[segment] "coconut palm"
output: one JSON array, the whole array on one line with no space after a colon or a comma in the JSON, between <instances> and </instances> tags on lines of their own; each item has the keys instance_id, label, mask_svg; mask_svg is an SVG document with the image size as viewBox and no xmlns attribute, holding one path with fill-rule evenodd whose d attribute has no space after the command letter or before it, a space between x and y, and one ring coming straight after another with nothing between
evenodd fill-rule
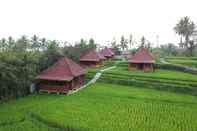
<instances>
[{"instance_id":1,"label":"coconut palm","mask_svg":"<svg viewBox=\"0 0 197 131\"><path fill-rule=\"evenodd\" d=\"M33 35L33 37L31 39L31 44L32 42L31 48L36 50L40 50L38 49L42 46L41 45L39 41L39 37L35 35Z\"/></svg>"},{"instance_id":2,"label":"coconut palm","mask_svg":"<svg viewBox=\"0 0 197 131\"><path fill-rule=\"evenodd\" d=\"M174 28L175 33L176 33L181 36L181 41L182 39L183 36L185 39L184 43L182 44L182 42L179 44L182 45L184 45L182 46L186 48L190 51L190 55L192 55L193 50L192 49L194 48L190 48L192 44L192 47L194 43L192 42L190 42L190 38L196 31L196 24L195 26L194 22L191 21L189 17L186 16L186 17L181 18L179 22L178 22Z\"/></svg>"}]
</instances>

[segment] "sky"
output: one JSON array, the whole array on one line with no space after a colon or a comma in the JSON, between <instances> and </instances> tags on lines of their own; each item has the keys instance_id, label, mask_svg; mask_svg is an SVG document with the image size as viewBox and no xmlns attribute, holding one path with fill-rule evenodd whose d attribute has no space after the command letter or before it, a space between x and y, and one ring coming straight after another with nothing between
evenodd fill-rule
<instances>
[{"instance_id":1,"label":"sky","mask_svg":"<svg viewBox=\"0 0 197 131\"><path fill-rule=\"evenodd\" d=\"M72 43L78 41L82 38L87 39L94 38L96 42L102 45L107 45L114 38L120 42L120 38L123 34L127 39L131 33L137 43L143 35L145 38L156 45L157 45L157 35L158 37L159 45L169 43L176 43L179 41L179 37L174 33L173 28L181 17L188 16L196 23L197 21L197 10L196 6L197 4L196 0L0 0L0 38L11 36L17 38L23 35L31 36L35 34L41 37L45 37L49 39L56 39L60 41L68 41Z\"/></svg>"}]
</instances>

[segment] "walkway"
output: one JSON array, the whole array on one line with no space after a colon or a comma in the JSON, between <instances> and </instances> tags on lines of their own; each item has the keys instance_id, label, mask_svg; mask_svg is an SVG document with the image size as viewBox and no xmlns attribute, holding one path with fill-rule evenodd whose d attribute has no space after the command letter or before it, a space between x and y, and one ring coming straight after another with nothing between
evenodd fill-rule
<instances>
[{"instance_id":1,"label":"walkway","mask_svg":"<svg viewBox=\"0 0 197 131\"><path fill-rule=\"evenodd\" d=\"M169 62L165 61L165 59L164 58L160 58L160 62L163 64L171 64Z\"/></svg>"},{"instance_id":2,"label":"walkway","mask_svg":"<svg viewBox=\"0 0 197 131\"><path fill-rule=\"evenodd\" d=\"M116 66L111 66L113 67L110 67L103 69L96 73L94 77L86 84L79 88L78 89L69 91L67 95L70 95L75 93L85 88L91 84L94 84L101 76L103 72L116 68Z\"/></svg>"}]
</instances>

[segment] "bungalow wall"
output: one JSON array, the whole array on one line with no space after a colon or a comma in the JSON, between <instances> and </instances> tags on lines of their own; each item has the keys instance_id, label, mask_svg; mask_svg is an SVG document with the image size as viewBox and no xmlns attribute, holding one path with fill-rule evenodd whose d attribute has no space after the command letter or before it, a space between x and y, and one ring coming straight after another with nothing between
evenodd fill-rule
<instances>
[{"instance_id":1,"label":"bungalow wall","mask_svg":"<svg viewBox=\"0 0 197 131\"><path fill-rule=\"evenodd\" d=\"M129 68L128 66L129 71L139 71L150 72L154 71L153 64L151 63L129 63Z\"/></svg>"},{"instance_id":2,"label":"bungalow wall","mask_svg":"<svg viewBox=\"0 0 197 131\"><path fill-rule=\"evenodd\" d=\"M82 67L87 67L96 68L104 66L103 65L103 61L97 61L99 62L93 61L81 61L80 64Z\"/></svg>"},{"instance_id":3,"label":"bungalow wall","mask_svg":"<svg viewBox=\"0 0 197 131\"><path fill-rule=\"evenodd\" d=\"M82 76L76 77L72 80L70 81L56 81L42 80L37 84L39 89L39 91L51 92L55 92L66 93L70 90L76 89L84 85L85 79L85 75L80 75Z\"/></svg>"},{"instance_id":4,"label":"bungalow wall","mask_svg":"<svg viewBox=\"0 0 197 131\"><path fill-rule=\"evenodd\" d=\"M107 60L109 60L113 58L113 56L105 56Z\"/></svg>"}]
</instances>

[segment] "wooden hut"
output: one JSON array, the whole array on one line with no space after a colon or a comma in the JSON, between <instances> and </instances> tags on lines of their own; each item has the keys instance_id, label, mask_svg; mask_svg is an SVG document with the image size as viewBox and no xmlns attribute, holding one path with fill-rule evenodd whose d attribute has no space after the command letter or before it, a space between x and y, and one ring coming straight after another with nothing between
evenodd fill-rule
<instances>
[{"instance_id":1,"label":"wooden hut","mask_svg":"<svg viewBox=\"0 0 197 131\"><path fill-rule=\"evenodd\" d=\"M107 60L106 59L106 57L105 57L100 53L99 52L100 59L103 61Z\"/></svg>"},{"instance_id":2,"label":"wooden hut","mask_svg":"<svg viewBox=\"0 0 197 131\"><path fill-rule=\"evenodd\" d=\"M111 49L106 47L105 49L104 47L103 51L102 49L100 53L105 57L108 59L113 58L114 54L112 50Z\"/></svg>"},{"instance_id":3,"label":"wooden hut","mask_svg":"<svg viewBox=\"0 0 197 131\"><path fill-rule=\"evenodd\" d=\"M127 60L131 59L133 55L131 54L127 54L125 57L126 61Z\"/></svg>"},{"instance_id":4,"label":"wooden hut","mask_svg":"<svg viewBox=\"0 0 197 131\"><path fill-rule=\"evenodd\" d=\"M84 67L90 67L95 68L103 66L103 61L105 58L105 57L101 55L101 54L96 51L96 49L92 49L90 50L83 55L81 56L80 61L80 65Z\"/></svg>"},{"instance_id":5,"label":"wooden hut","mask_svg":"<svg viewBox=\"0 0 197 131\"><path fill-rule=\"evenodd\" d=\"M47 69L42 72L36 78L36 86L38 87L39 91L52 92L62 93L66 93L70 90L72 90L80 87L84 84L85 74L85 70L77 64L71 60L67 58L63 58L51 66Z\"/></svg>"},{"instance_id":6,"label":"wooden hut","mask_svg":"<svg viewBox=\"0 0 197 131\"><path fill-rule=\"evenodd\" d=\"M131 57L128 61L129 65L129 70L132 71L138 71L138 70L147 72L155 70L153 68L153 63L154 65L155 61L153 57L149 51L147 50L149 49L144 48L140 48L136 53L135 55Z\"/></svg>"},{"instance_id":7,"label":"wooden hut","mask_svg":"<svg viewBox=\"0 0 197 131\"><path fill-rule=\"evenodd\" d=\"M113 56L116 54L114 53L112 48L108 48L111 52Z\"/></svg>"}]
</instances>

